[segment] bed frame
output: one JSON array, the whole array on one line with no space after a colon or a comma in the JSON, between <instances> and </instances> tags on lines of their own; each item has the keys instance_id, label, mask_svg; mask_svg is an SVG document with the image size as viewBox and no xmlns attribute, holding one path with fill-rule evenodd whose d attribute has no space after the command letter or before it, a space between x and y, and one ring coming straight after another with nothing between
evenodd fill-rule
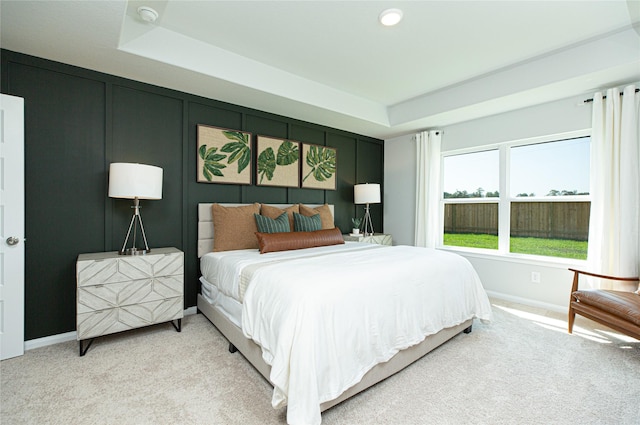
<instances>
[{"instance_id":1,"label":"bed frame","mask_svg":"<svg viewBox=\"0 0 640 425\"><path fill-rule=\"evenodd\" d=\"M461 324L450 328L444 329L437 333L429 336L422 342L399 352L387 362L378 364L363 376L362 380L342 393L338 398L322 403L320 407L322 411L326 410L366 389L396 373L425 355L461 332L471 333L473 318ZM239 351L256 369L269 382L271 367L263 360L261 348L251 340L246 338L241 329L198 294L197 303L198 311L205 315L230 343L229 352ZM198 209L198 257L212 251L214 233L211 209L212 203L200 203ZM269 204L275 207L284 208L291 205ZM220 204L224 206L240 206L248 204ZM313 208L319 205L308 205ZM333 214L333 205L330 206Z\"/></svg>"}]
</instances>

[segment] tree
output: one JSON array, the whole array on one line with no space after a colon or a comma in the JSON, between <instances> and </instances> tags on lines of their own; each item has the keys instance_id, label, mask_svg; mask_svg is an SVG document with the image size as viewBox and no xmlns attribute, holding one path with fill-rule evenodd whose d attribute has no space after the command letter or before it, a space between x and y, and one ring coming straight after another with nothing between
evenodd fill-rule
<instances>
[{"instance_id":1,"label":"tree","mask_svg":"<svg viewBox=\"0 0 640 425\"><path fill-rule=\"evenodd\" d=\"M466 190L460 191L461 190L456 190L452 196L452 198L468 198L470 197L467 191Z\"/></svg>"},{"instance_id":2,"label":"tree","mask_svg":"<svg viewBox=\"0 0 640 425\"><path fill-rule=\"evenodd\" d=\"M481 187L480 187L474 192L469 196L476 198L480 198L483 197L484 192L485 192L483 188Z\"/></svg>"},{"instance_id":3,"label":"tree","mask_svg":"<svg viewBox=\"0 0 640 425\"><path fill-rule=\"evenodd\" d=\"M589 192L579 192L576 190L561 190L561 191L553 189L554 190L550 190L547 196L568 196L585 195L589 195Z\"/></svg>"}]
</instances>

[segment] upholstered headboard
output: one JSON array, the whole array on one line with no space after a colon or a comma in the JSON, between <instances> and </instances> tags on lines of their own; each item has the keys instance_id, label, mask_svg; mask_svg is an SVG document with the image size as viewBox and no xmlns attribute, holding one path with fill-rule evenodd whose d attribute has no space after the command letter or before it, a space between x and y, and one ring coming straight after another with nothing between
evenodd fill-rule
<instances>
[{"instance_id":1,"label":"upholstered headboard","mask_svg":"<svg viewBox=\"0 0 640 425\"><path fill-rule=\"evenodd\" d=\"M213 203L200 203L198 206L198 258L207 253L213 251L214 229L212 214L212 207ZM252 205L251 203L220 203L220 205L227 207L235 207L239 206ZM292 204L264 204L283 209L290 206ZM304 204L312 208L323 206L320 204ZM329 208L335 218L334 205L328 204Z\"/></svg>"}]
</instances>

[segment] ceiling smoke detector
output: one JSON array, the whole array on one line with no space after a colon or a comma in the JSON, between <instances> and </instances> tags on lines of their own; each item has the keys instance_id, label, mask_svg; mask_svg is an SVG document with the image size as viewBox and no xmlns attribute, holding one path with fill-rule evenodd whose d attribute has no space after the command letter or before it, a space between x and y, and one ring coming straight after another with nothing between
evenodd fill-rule
<instances>
[{"instance_id":1,"label":"ceiling smoke detector","mask_svg":"<svg viewBox=\"0 0 640 425\"><path fill-rule=\"evenodd\" d=\"M158 14L155 10L149 7L145 6L140 6L142 7L138 7L137 12L141 19L146 22L152 23L156 21L159 15Z\"/></svg>"},{"instance_id":2,"label":"ceiling smoke detector","mask_svg":"<svg viewBox=\"0 0 640 425\"><path fill-rule=\"evenodd\" d=\"M403 16L403 12L399 9L387 9L382 12L379 17L380 23L386 26L392 26L397 24L401 21Z\"/></svg>"}]
</instances>

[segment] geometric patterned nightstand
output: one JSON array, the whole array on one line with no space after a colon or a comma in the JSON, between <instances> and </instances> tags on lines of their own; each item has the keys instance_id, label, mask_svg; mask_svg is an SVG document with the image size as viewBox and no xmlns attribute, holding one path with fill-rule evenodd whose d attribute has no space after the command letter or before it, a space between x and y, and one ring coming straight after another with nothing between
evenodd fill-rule
<instances>
[{"instance_id":1,"label":"geometric patterned nightstand","mask_svg":"<svg viewBox=\"0 0 640 425\"><path fill-rule=\"evenodd\" d=\"M370 235L365 237L364 235L353 236L349 234L343 234L343 239L346 241L362 242L375 244L386 245L392 246L392 236L389 234L374 233L376 234Z\"/></svg>"},{"instance_id":2,"label":"geometric patterned nightstand","mask_svg":"<svg viewBox=\"0 0 640 425\"><path fill-rule=\"evenodd\" d=\"M80 254L77 261L77 337L81 357L85 354L95 337L164 322L171 322L177 331L181 332L181 320L183 316L184 267L183 252L175 248L158 248L145 255L119 255L115 252ZM83 348L83 341L89 339L88 345Z\"/></svg>"}]
</instances>

